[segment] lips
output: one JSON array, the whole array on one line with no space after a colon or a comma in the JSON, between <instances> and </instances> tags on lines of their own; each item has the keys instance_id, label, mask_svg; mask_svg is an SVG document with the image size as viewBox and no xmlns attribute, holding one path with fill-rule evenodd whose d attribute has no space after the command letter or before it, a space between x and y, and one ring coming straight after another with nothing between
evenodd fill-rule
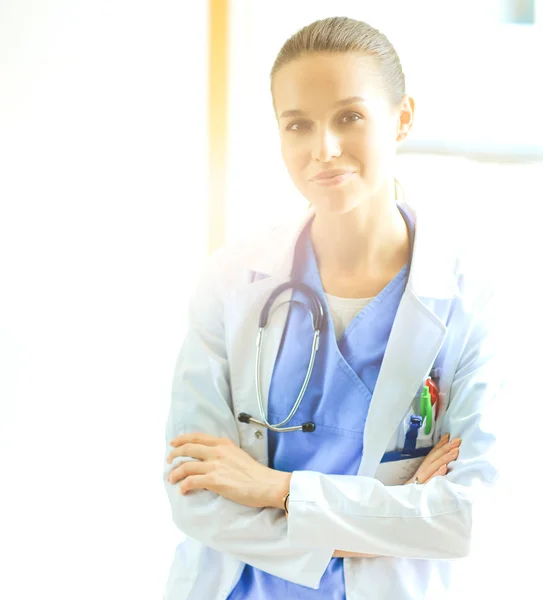
<instances>
[{"instance_id":1,"label":"lips","mask_svg":"<svg viewBox=\"0 0 543 600\"><path fill-rule=\"evenodd\" d=\"M354 173L353 171L339 170L333 171L326 171L321 173L316 176L311 180L314 184L325 187L329 187L336 186L341 184L350 178Z\"/></svg>"},{"instance_id":2,"label":"lips","mask_svg":"<svg viewBox=\"0 0 543 600\"><path fill-rule=\"evenodd\" d=\"M348 170L342 169L335 169L333 170L323 171L312 178L313 181L319 181L332 179L339 176L350 174L353 172Z\"/></svg>"}]
</instances>

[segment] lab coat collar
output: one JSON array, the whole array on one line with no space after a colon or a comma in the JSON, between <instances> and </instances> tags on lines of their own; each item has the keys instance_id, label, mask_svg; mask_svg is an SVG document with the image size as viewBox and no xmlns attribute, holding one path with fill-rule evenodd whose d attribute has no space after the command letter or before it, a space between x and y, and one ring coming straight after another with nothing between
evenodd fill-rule
<instances>
[{"instance_id":1,"label":"lab coat collar","mask_svg":"<svg viewBox=\"0 0 543 600\"><path fill-rule=\"evenodd\" d=\"M454 245L445 240L444 232L439 226L439 222L423 212L418 212L406 203L400 203L415 222L415 235L412 262L407 287L414 295L421 298L444 299L452 299L458 295L457 278L457 256ZM302 217L273 230L267 244L258 247L252 257L250 269L255 272L272 277L278 280L288 280L291 276L295 247L301 232L316 212L312 206Z\"/></svg>"}]
</instances>

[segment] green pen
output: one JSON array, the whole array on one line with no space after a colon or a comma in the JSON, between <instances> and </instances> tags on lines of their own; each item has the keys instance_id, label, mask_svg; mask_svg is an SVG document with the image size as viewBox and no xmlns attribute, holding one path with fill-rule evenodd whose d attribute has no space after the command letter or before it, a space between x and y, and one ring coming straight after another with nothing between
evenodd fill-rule
<instances>
[{"instance_id":1,"label":"green pen","mask_svg":"<svg viewBox=\"0 0 543 600\"><path fill-rule=\"evenodd\" d=\"M426 419L425 430L425 434L428 435L431 433L432 427L432 422L433 416L432 412L431 395L429 390L429 386L425 385L421 393L420 398L420 414L423 419Z\"/></svg>"}]
</instances>

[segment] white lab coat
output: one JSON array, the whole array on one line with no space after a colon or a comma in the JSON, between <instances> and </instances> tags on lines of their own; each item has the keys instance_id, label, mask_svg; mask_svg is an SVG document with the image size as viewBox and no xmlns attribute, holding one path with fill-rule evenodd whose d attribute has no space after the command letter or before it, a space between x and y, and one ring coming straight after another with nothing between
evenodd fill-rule
<instances>
[{"instance_id":1,"label":"white lab coat","mask_svg":"<svg viewBox=\"0 0 543 600\"><path fill-rule=\"evenodd\" d=\"M288 521L281 510L248 508L204 490L182 496L166 478L172 467L164 461L164 481L175 525L189 537L177 548L166 587L165 600L223 600L230 594L245 563L287 580L315 589L335 549L382 555L378 558L349 558L344 561L347 600L443 599L455 559L467 556L470 550L473 500L496 479L495 437L486 420L501 385L490 323L494 315L491 293L468 271L444 234L447 225L429 220L405 205L417 223L410 276L395 320L369 410L364 437L364 450L358 476L323 475L317 472L297 471L292 475ZM237 413L245 412L259 418L254 376L258 315L273 289L290 278L295 241L313 212L309 210L302 220L221 249L212 256L191 301L188 330L175 370L166 442L181 434L198 431L232 439L260 463L267 465L267 429L238 422ZM398 448L400 424L411 409L413 398L439 356L440 412L432 444L445 432L462 438L460 455L449 474L422 485L384 485L379 479L380 462L385 451ZM262 360L262 388L265 403L288 309L285 305L275 312L265 333ZM287 299L292 293L287 291L279 300Z\"/></svg>"}]
</instances>

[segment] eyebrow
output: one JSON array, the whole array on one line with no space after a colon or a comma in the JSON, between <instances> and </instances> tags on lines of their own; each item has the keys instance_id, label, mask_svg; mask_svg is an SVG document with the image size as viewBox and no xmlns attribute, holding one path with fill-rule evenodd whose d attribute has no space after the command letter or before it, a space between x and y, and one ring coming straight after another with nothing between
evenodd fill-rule
<instances>
[{"instance_id":1,"label":"eyebrow","mask_svg":"<svg viewBox=\"0 0 543 600\"><path fill-rule=\"evenodd\" d=\"M357 102L364 102L367 100L363 97L359 96L352 96L341 100L335 103L334 106L341 106L351 104ZM297 109L290 109L292 110L287 110L281 113L280 118L284 118L303 115L305 113L301 110Z\"/></svg>"}]
</instances>

